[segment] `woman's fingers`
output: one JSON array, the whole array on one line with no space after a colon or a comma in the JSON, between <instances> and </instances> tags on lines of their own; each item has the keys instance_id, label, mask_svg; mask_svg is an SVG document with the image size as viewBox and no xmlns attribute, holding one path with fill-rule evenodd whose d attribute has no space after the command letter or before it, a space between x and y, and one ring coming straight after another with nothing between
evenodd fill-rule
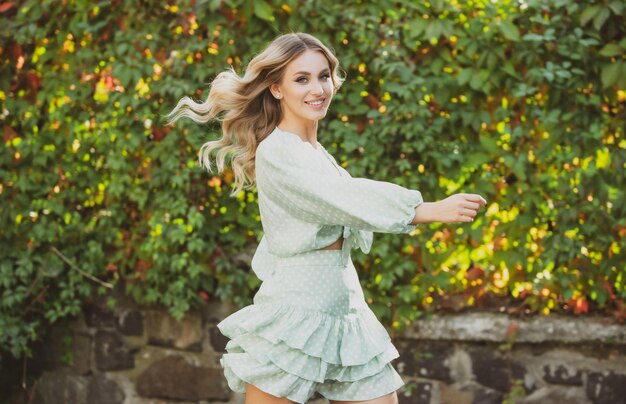
<instances>
[{"instance_id":1,"label":"woman's fingers","mask_svg":"<svg viewBox=\"0 0 626 404\"><path fill-rule=\"evenodd\" d=\"M475 211L478 211L480 204L475 202L468 202L463 206L469 209L471 209Z\"/></svg>"},{"instance_id":2,"label":"woman's fingers","mask_svg":"<svg viewBox=\"0 0 626 404\"><path fill-rule=\"evenodd\" d=\"M466 194L466 198L469 202L476 203L479 205L486 206L486 200L481 196L477 194Z\"/></svg>"},{"instance_id":3,"label":"woman's fingers","mask_svg":"<svg viewBox=\"0 0 626 404\"><path fill-rule=\"evenodd\" d=\"M461 193L461 194L466 201L479 204L479 205L486 206L486 200L481 196L477 194L475 194Z\"/></svg>"},{"instance_id":4,"label":"woman's fingers","mask_svg":"<svg viewBox=\"0 0 626 404\"><path fill-rule=\"evenodd\" d=\"M476 210L468 209L464 209L461 211L461 215L471 217L469 218L473 218L475 217L477 213Z\"/></svg>"}]
</instances>

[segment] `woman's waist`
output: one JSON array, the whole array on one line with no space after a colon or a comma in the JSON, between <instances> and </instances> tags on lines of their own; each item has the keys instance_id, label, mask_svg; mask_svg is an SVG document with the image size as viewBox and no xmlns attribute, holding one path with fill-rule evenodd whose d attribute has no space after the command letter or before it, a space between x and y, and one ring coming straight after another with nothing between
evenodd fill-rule
<instances>
[{"instance_id":1,"label":"woman's waist","mask_svg":"<svg viewBox=\"0 0 626 404\"><path fill-rule=\"evenodd\" d=\"M341 315L346 314L361 307L365 304L363 294L356 269L350 260L347 266L331 265L316 258L314 261L294 263L293 259L288 260L275 268L271 275L263 281L254 298L255 303L289 304ZM329 258L329 253L324 257L320 254L313 254L318 257ZM334 253L336 251L328 250L324 252Z\"/></svg>"},{"instance_id":2,"label":"woman's waist","mask_svg":"<svg viewBox=\"0 0 626 404\"><path fill-rule=\"evenodd\" d=\"M326 267L344 267L348 265L349 258L349 252L346 254L343 249L319 249L301 252L299 253L287 256L275 256L274 261L275 268L285 268L299 266Z\"/></svg>"},{"instance_id":3,"label":"woman's waist","mask_svg":"<svg viewBox=\"0 0 626 404\"><path fill-rule=\"evenodd\" d=\"M321 248L323 250L341 250L342 248L343 241L343 237L341 237L331 244L325 247Z\"/></svg>"}]
</instances>

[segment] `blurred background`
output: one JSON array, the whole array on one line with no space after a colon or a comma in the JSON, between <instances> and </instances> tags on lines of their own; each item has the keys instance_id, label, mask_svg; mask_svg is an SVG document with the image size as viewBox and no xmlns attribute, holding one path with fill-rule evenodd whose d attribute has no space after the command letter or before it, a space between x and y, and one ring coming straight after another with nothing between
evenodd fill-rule
<instances>
[{"instance_id":1,"label":"blurred background","mask_svg":"<svg viewBox=\"0 0 626 404\"><path fill-rule=\"evenodd\" d=\"M609 344L604 358L623 365L600 362L570 370L575 381L555 383L584 402L624 403L626 379L626 203L626 38L626 4L619 0L571 2L563 0L501 1L286 1L264 0L157 1L147 0L55 1L0 1L0 118L3 142L0 175L0 380L6 402L62 402L42 386L62 386L73 402L147 402L151 399L203 402L235 400L223 385L216 360L224 345L213 324L229 312L250 303L260 282L250 270L250 259L262 235L255 189L230 197L233 174L211 175L197 165L199 146L220 135L219 123L200 125L184 119L167 128L163 118L184 95L203 101L213 78L231 65L242 74L249 60L282 32L303 31L313 34L334 51L347 77L319 128L318 139L353 176L388 181L421 191L426 201L437 201L457 192L480 193L489 203L472 224L422 224L410 235L377 234L369 255L354 251L353 255L370 307L404 348L402 363L413 363L415 380L402 399L408 402L517 402L548 386L545 374L531 376L510 366L515 338L523 335L525 321L567 322L561 339L524 342L579 343L594 351ZM419 370L459 354L410 342L428 339L415 325L433 318L474 318L484 318L484 340L503 344L487 367L506 375L501 384L492 385L495 376L480 376L471 352L466 357L474 377L461 380L451 366L442 374ZM177 365L209 369L192 377L219 379L215 395L177 397L136 387L145 345L165 347L155 358L179 351L188 360ZM122 352L116 363L103 365L107 352ZM577 330L608 331L577 340ZM95 394L100 391L114 392L109 401ZM451 401L450 384L462 395ZM615 370L593 376L594 367ZM61 377L51 369L74 369ZM547 373L564 375L556 364ZM151 378L144 385L158 385Z\"/></svg>"}]
</instances>

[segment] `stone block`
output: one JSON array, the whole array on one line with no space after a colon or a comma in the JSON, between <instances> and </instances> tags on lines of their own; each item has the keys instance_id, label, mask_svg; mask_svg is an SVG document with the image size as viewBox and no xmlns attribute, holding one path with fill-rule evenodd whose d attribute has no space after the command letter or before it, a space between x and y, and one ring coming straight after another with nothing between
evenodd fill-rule
<instances>
[{"instance_id":1,"label":"stone block","mask_svg":"<svg viewBox=\"0 0 626 404\"><path fill-rule=\"evenodd\" d=\"M138 394L143 397L149 398L196 401L203 400L228 400L230 396L228 387L222 373L221 369L216 369L191 365L181 356L169 356L151 364L138 378L135 386Z\"/></svg>"},{"instance_id":2,"label":"stone block","mask_svg":"<svg viewBox=\"0 0 626 404\"><path fill-rule=\"evenodd\" d=\"M470 382L473 380L474 376L472 372L472 363L471 358L465 349L459 348L454 350L453 354L448 358L448 365L450 369L450 374L452 378L456 383L465 384Z\"/></svg>"},{"instance_id":3,"label":"stone block","mask_svg":"<svg viewBox=\"0 0 626 404\"><path fill-rule=\"evenodd\" d=\"M507 342L507 329L514 323L517 329L516 343L544 343L548 342L569 343L615 344L620 345L626 344L626 326L618 323L611 317L587 317L583 319L555 314L548 316L531 316L525 319L513 318L505 314L497 314L484 312L449 314L435 314L429 318L415 321L407 330L405 336L410 338L432 340L477 341Z\"/></svg>"},{"instance_id":4,"label":"stone block","mask_svg":"<svg viewBox=\"0 0 626 404\"><path fill-rule=\"evenodd\" d=\"M530 395L525 397L518 401L521 404L544 404L549 403L562 404L591 404L584 396L583 388L577 388L558 386L546 386L548 387L543 387L535 391Z\"/></svg>"},{"instance_id":5,"label":"stone block","mask_svg":"<svg viewBox=\"0 0 626 404\"><path fill-rule=\"evenodd\" d=\"M54 370L68 366L72 368L71 372L84 375L91 373L92 359L92 338L90 334L82 331L77 331L70 328L63 324L51 329L44 339L35 343L33 347L33 357L29 364L33 369L48 370Z\"/></svg>"},{"instance_id":6,"label":"stone block","mask_svg":"<svg viewBox=\"0 0 626 404\"><path fill-rule=\"evenodd\" d=\"M485 389L477 389L474 393L474 399L472 404L501 404L503 399L503 395L493 390Z\"/></svg>"},{"instance_id":7,"label":"stone block","mask_svg":"<svg viewBox=\"0 0 626 404\"><path fill-rule=\"evenodd\" d=\"M82 307L85 323L88 327L103 328L111 328L116 326L117 320L115 313L102 302L85 303Z\"/></svg>"},{"instance_id":8,"label":"stone block","mask_svg":"<svg viewBox=\"0 0 626 404\"><path fill-rule=\"evenodd\" d=\"M131 369L134 367L134 352L124 345L123 337L117 331L98 330L95 335L95 340L94 344L96 365L99 370L104 371Z\"/></svg>"},{"instance_id":9,"label":"stone block","mask_svg":"<svg viewBox=\"0 0 626 404\"><path fill-rule=\"evenodd\" d=\"M574 370L567 367L563 365L545 365L543 368L544 374L543 378L546 382L554 384L570 385L577 386L582 386L583 382L582 379L582 372L579 370Z\"/></svg>"},{"instance_id":10,"label":"stone block","mask_svg":"<svg viewBox=\"0 0 626 404\"><path fill-rule=\"evenodd\" d=\"M431 400L432 394L433 384L428 382L417 381L413 381L406 384L398 393L399 404L431 404Z\"/></svg>"},{"instance_id":11,"label":"stone block","mask_svg":"<svg viewBox=\"0 0 626 404\"><path fill-rule=\"evenodd\" d=\"M472 383L464 386L460 390L463 392L468 392L472 394L472 399L471 404L501 404L503 400L503 395L501 392L494 390L478 385ZM442 400L442 404L444 403Z\"/></svg>"},{"instance_id":12,"label":"stone block","mask_svg":"<svg viewBox=\"0 0 626 404\"><path fill-rule=\"evenodd\" d=\"M87 402L90 404L123 404L125 399L125 395L123 391L116 382L105 377L104 375L98 374L90 378L87 390Z\"/></svg>"},{"instance_id":13,"label":"stone block","mask_svg":"<svg viewBox=\"0 0 626 404\"><path fill-rule=\"evenodd\" d=\"M450 344L445 343L418 341L405 341L397 344L400 352L400 356L399 361L403 362L403 374L425 378L441 380L450 383L452 379L450 374L450 370L447 364L452 353L453 349Z\"/></svg>"},{"instance_id":14,"label":"stone block","mask_svg":"<svg viewBox=\"0 0 626 404\"><path fill-rule=\"evenodd\" d=\"M622 374L617 374L611 371L604 372L592 372L588 374L586 389L587 397L591 400L593 404L626 404L626 375Z\"/></svg>"},{"instance_id":15,"label":"stone block","mask_svg":"<svg viewBox=\"0 0 626 404\"><path fill-rule=\"evenodd\" d=\"M217 327L215 323L210 323L208 329L209 338L211 346L215 352L226 352L225 348L227 343L228 343L229 339L222 334Z\"/></svg>"},{"instance_id":16,"label":"stone block","mask_svg":"<svg viewBox=\"0 0 626 404\"><path fill-rule=\"evenodd\" d=\"M441 383L439 386L439 391L440 403L468 404L472 404L474 400L474 394L469 391L465 391L461 390L453 385L452 386Z\"/></svg>"},{"instance_id":17,"label":"stone block","mask_svg":"<svg viewBox=\"0 0 626 404\"><path fill-rule=\"evenodd\" d=\"M72 368L76 373L84 375L90 374L92 370L92 350L93 343L91 335L80 332L74 332L72 341L73 357Z\"/></svg>"},{"instance_id":18,"label":"stone block","mask_svg":"<svg viewBox=\"0 0 626 404\"><path fill-rule=\"evenodd\" d=\"M118 329L122 334L130 336L139 336L143 335L144 326L143 323L143 316L141 312L135 309L131 309L122 313L119 317L118 325Z\"/></svg>"},{"instance_id":19,"label":"stone block","mask_svg":"<svg viewBox=\"0 0 626 404\"><path fill-rule=\"evenodd\" d=\"M468 351L472 360L472 370L478 383L482 385L501 392L509 392L513 379L521 379L525 381L524 385L527 392L533 389L534 383L526 378L527 372L523 365L498 354L493 351L485 349L476 349Z\"/></svg>"},{"instance_id":20,"label":"stone block","mask_svg":"<svg viewBox=\"0 0 626 404\"><path fill-rule=\"evenodd\" d=\"M195 313L189 313L179 321L168 314L160 311L148 311L145 315L146 331L148 338L148 343L153 345L201 352L202 348L203 330L202 320L201 316Z\"/></svg>"},{"instance_id":21,"label":"stone block","mask_svg":"<svg viewBox=\"0 0 626 404\"><path fill-rule=\"evenodd\" d=\"M63 371L57 371L51 372L45 371L36 383L34 402L41 404L87 404L87 380L85 377L73 374Z\"/></svg>"}]
</instances>

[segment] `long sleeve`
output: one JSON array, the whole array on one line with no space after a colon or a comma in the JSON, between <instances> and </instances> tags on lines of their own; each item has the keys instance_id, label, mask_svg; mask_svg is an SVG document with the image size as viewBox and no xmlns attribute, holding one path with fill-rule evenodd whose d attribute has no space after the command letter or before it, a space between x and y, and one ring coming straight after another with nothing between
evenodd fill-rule
<instances>
[{"instance_id":1,"label":"long sleeve","mask_svg":"<svg viewBox=\"0 0 626 404\"><path fill-rule=\"evenodd\" d=\"M423 203L420 191L408 189L393 183L349 176L332 175L317 169L312 154L314 149L300 140L293 140L287 137L265 139L257 148L256 159L256 177L260 202L264 200L266 206L280 209L303 221L325 225L340 225L373 232L392 233L408 233L417 226L410 224L414 217L416 207Z\"/></svg>"}]
</instances>

